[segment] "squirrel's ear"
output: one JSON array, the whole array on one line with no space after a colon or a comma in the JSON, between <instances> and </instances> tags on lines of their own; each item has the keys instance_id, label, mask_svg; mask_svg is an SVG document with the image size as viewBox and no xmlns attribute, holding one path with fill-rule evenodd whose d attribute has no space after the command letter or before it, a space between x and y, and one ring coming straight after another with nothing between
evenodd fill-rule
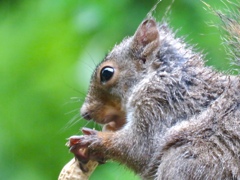
<instances>
[{"instance_id":1,"label":"squirrel's ear","mask_svg":"<svg viewBox=\"0 0 240 180\"><path fill-rule=\"evenodd\" d=\"M159 33L158 29L157 24L154 19L148 19L144 21L143 21L135 33L135 34L133 38L132 48L134 52L138 53L138 57L140 55L142 58L146 57L155 50L156 50L157 46L158 48L160 43L159 40Z\"/></svg>"}]
</instances>

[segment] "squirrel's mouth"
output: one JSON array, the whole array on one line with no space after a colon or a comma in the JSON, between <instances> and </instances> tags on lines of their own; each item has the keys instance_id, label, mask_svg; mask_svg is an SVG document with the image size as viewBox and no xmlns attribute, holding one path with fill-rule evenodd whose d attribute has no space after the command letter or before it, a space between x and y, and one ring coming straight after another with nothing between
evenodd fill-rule
<instances>
[{"instance_id":1,"label":"squirrel's mouth","mask_svg":"<svg viewBox=\"0 0 240 180\"><path fill-rule=\"evenodd\" d=\"M124 111L119 110L119 109L108 106L105 106L104 110L101 111L101 115L100 113L97 113L97 116L93 116L93 120L98 123L103 125L103 127L102 131L117 131L121 129L126 123L126 116Z\"/></svg>"},{"instance_id":2,"label":"squirrel's mouth","mask_svg":"<svg viewBox=\"0 0 240 180\"><path fill-rule=\"evenodd\" d=\"M119 108L119 107L117 108L112 106L106 105L100 108L95 108L90 106L84 105L83 105L80 111L83 118L87 120L92 120L97 123L103 125L103 131L116 131L122 128L126 123L126 113ZM94 110L91 109L96 109Z\"/></svg>"},{"instance_id":3,"label":"squirrel's mouth","mask_svg":"<svg viewBox=\"0 0 240 180\"><path fill-rule=\"evenodd\" d=\"M116 118L103 125L103 131L116 131L122 128L126 123L126 119L124 118Z\"/></svg>"}]
</instances>

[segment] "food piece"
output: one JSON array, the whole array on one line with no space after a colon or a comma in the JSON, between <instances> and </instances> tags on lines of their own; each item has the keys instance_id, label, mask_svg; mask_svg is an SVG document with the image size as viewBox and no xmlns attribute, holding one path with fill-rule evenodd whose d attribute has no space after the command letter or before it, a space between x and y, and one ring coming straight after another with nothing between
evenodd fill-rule
<instances>
[{"instance_id":1,"label":"food piece","mask_svg":"<svg viewBox=\"0 0 240 180\"><path fill-rule=\"evenodd\" d=\"M88 180L90 176L93 172L97 166L99 164L95 161L91 161L91 160L85 165L88 170L87 172L84 172L80 169L78 160L74 158L68 162L63 168L60 173L58 180Z\"/></svg>"}]
</instances>

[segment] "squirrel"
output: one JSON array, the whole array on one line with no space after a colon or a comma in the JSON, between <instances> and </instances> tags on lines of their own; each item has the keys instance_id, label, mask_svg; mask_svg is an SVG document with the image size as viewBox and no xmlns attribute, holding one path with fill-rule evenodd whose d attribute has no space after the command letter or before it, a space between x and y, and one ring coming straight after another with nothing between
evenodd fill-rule
<instances>
[{"instance_id":1,"label":"squirrel","mask_svg":"<svg viewBox=\"0 0 240 180\"><path fill-rule=\"evenodd\" d=\"M104 131L102 132L86 128L81 129L85 135L69 137L69 144L70 150L80 162L80 167L84 170L84 166L90 159L103 163L107 160L111 159L127 166L143 179L240 179L240 75L231 75L216 71L211 67L204 66L204 56L200 53L196 52L184 42L182 38L177 38L166 22L159 23L150 15L140 25L133 36L126 38L119 44L115 46L112 50L96 68L92 75L88 93L81 108L81 115L87 120L91 120L104 125ZM223 21L230 39L228 45L233 47L232 53L235 60L239 60L240 36L239 12L230 17L219 12L215 12Z\"/></svg>"}]
</instances>

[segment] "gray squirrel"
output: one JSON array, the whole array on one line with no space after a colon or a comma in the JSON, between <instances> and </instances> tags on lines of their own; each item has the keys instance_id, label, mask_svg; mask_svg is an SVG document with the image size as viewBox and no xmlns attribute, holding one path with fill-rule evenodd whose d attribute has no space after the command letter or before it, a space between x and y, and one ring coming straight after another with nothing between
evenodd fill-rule
<instances>
[{"instance_id":1,"label":"gray squirrel","mask_svg":"<svg viewBox=\"0 0 240 180\"><path fill-rule=\"evenodd\" d=\"M125 39L119 44L115 46L112 50L96 68L92 76L87 96L81 110L81 115L88 120L92 120L104 125L104 131L102 132L86 128L81 129L85 135L79 136L73 136L69 138L69 144L70 150L80 162L80 168L85 171L84 166L90 159L102 163L109 159L116 161L127 166L143 179L171 179L197 179L240 179L240 77L222 73L204 65L204 57L199 53L193 51L181 38L177 38L166 23L159 23L151 16L142 22L133 36ZM240 24L239 11L229 17L219 12L215 12L223 21L229 38L227 42L233 48L231 52L236 62L240 61Z\"/></svg>"}]
</instances>

